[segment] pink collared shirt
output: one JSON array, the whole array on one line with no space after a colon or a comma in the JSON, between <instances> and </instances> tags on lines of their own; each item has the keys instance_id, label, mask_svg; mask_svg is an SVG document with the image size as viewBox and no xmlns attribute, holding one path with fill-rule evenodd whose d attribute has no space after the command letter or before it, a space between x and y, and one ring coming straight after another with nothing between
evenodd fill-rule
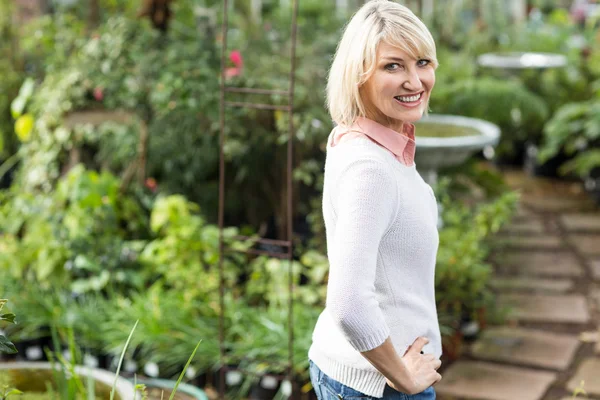
<instances>
[{"instance_id":1,"label":"pink collared shirt","mask_svg":"<svg viewBox=\"0 0 600 400\"><path fill-rule=\"evenodd\" d=\"M403 123L403 133L395 131L367 118L359 117L351 127L337 126L334 130L329 145L333 147L342 142L349 140L353 138L366 136L374 142L392 152L398 161L407 166L413 166L416 148L415 136L414 133L415 129L414 125L410 123Z\"/></svg>"}]
</instances>

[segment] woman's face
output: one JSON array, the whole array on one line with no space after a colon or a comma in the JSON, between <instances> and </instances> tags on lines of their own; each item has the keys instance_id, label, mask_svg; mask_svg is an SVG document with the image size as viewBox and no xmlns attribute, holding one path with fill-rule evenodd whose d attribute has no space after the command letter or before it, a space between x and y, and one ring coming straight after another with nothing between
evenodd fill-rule
<instances>
[{"instance_id":1,"label":"woman's face","mask_svg":"<svg viewBox=\"0 0 600 400\"><path fill-rule=\"evenodd\" d=\"M425 111L435 82L435 69L428 59L413 59L406 53L398 48L383 42L378 47L375 69L372 75L360 90L366 107L367 117L398 131L402 126L402 122L414 122L420 119Z\"/></svg>"}]
</instances>

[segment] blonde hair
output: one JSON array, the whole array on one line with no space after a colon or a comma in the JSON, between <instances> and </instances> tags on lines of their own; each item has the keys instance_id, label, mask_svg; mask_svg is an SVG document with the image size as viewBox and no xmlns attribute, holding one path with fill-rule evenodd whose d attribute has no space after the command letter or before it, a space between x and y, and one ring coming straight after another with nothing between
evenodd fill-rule
<instances>
[{"instance_id":1,"label":"blonde hair","mask_svg":"<svg viewBox=\"0 0 600 400\"><path fill-rule=\"evenodd\" d=\"M423 22L406 7L397 3L386 0L371 0L359 9L348 23L339 44L329 73L327 85L327 106L332 118L337 124L349 126L353 124L358 117L366 116L366 108L359 91L361 85L365 83L374 72L378 46L382 41L399 48L415 59L429 59L435 69L437 63L435 43L431 34Z\"/></svg>"}]
</instances>

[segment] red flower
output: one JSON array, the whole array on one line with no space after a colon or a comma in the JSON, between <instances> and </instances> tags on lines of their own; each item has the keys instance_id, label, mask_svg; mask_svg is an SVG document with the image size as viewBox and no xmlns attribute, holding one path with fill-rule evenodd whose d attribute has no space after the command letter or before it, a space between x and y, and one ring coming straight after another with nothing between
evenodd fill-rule
<instances>
[{"instance_id":1,"label":"red flower","mask_svg":"<svg viewBox=\"0 0 600 400\"><path fill-rule=\"evenodd\" d=\"M243 65L243 59L240 52L236 50L230 52L230 59L231 61L236 67L241 68Z\"/></svg>"},{"instance_id":2,"label":"red flower","mask_svg":"<svg viewBox=\"0 0 600 400\"><path fill-rule=\"evenodd\" d=\"M225 73L225 77L228 79L237 76L241 75L243 66L243 59L241 53L237 50L235 50L230 52L229 58L231 62L234 66L226 68Z\"/></svg>"},{"instance_id":3,"label":"red flower","mask_svg":"<svg viewBox=\"0 0 600 400\"><path fill-rule=\"evenodd\" d=\"M145 180L145 186L153 192L155 192L157 188L157 183L155 179L150 177Z\"/></svg>"},{"instance_id":4,"label":"red flower","mask_svg":"<svg viewBox=\"0 0 600 400\"><path fill-rule=\"evenodd\" d=\"M98 101L102 101L103 99L103 89L100 87L96 87L95 89L94 87L93 94L94 98Z\"/></svg>"}]
</instances>

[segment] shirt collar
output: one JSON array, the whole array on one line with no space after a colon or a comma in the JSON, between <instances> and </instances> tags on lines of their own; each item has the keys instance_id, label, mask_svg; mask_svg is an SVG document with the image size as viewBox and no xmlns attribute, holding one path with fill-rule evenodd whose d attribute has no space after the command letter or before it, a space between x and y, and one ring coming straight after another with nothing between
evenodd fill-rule
<instances>
[{"instance_id":1,"label":"shirt collar","mask_svg":"<svg viewBox=\"0 0 600 400\"><path fill-rule=\"evenodd\" d=\"M398 132L390 128L384 126L370 119L363 117L359 117L349 130L363 133L382 146L390 151L404 164L408 166L413 166L416 149L415 134L415 128L413 124L405 122L403 125L402 132Z\"/></svg>"}]
</instances>

